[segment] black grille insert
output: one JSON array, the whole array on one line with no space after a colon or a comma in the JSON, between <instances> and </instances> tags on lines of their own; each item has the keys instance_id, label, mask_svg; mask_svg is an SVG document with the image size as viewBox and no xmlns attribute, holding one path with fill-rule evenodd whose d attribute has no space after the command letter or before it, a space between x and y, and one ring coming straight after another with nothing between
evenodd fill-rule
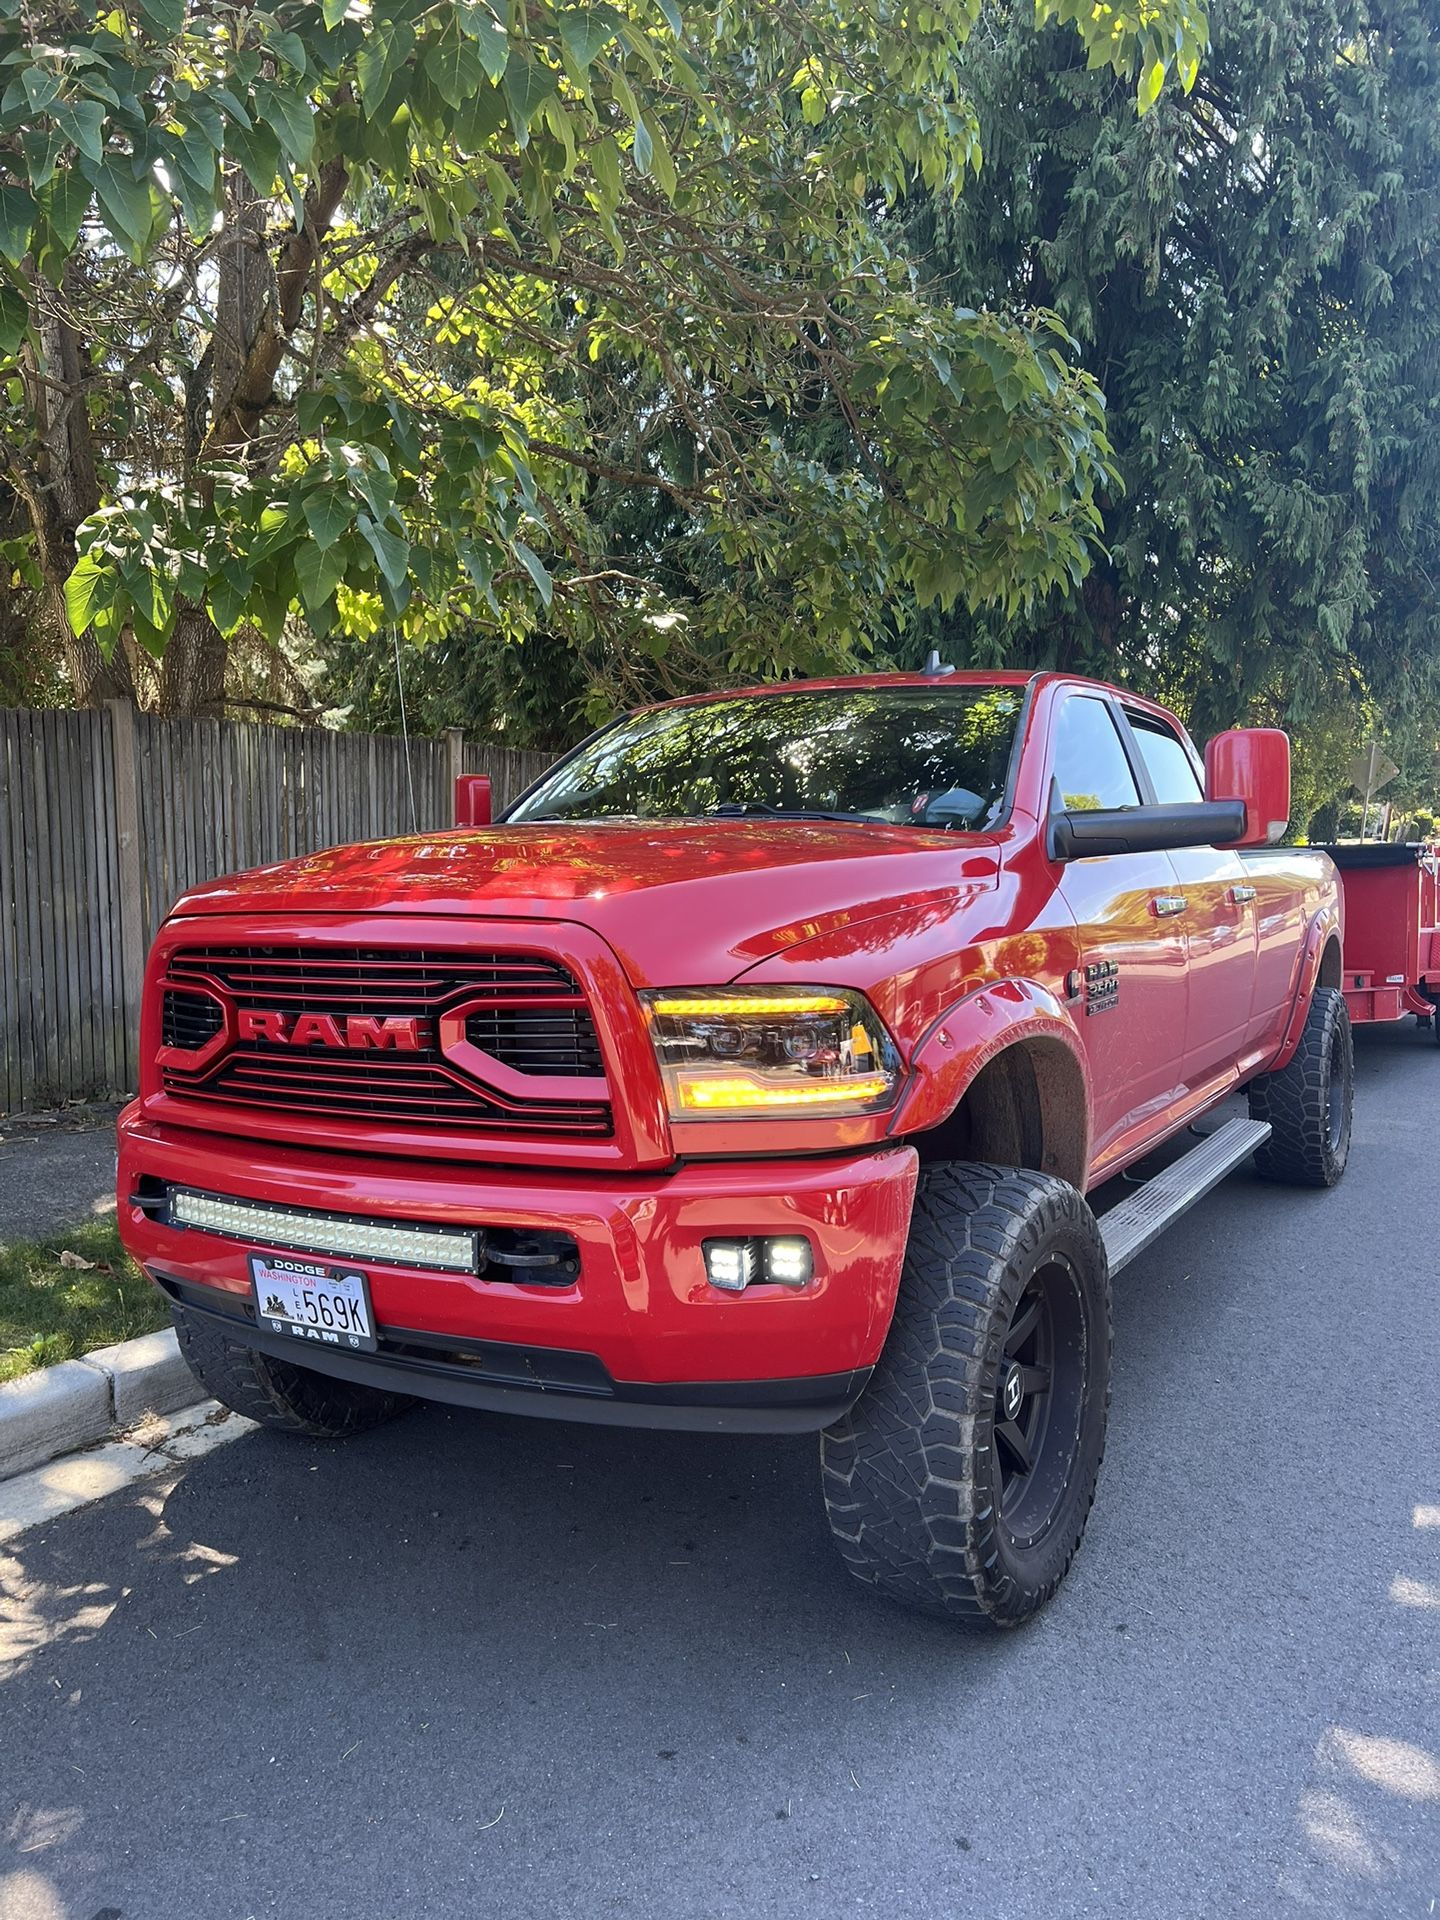
<instances>
[{"instance_id":1,"label":"black grille insert","mask_svg":"<svg viewBox=\"0 0 1440 1920\"><path fill-rule=\"evenodd\" d=\"M167 1047L199 1052L223 1029L224 1018L221 1006L211 996L168 989L164 994L162 1012L162 1043Z\"/></svg>"},{"instance_id":2,"label":"black grille insert","mask_svg":"<svg viewBox=\"0 0 1440 1920\"><path fill-rule=\"evenodd\" d=\"M588 1008L574 1005L553 1007L537 1005L524 1007L494 1006L469 1012L466 1019L466 1039L473 1045L521 1073L537 1076L602 1077L604 1072L598 1041Z\"/></svg>"}]
</instances>

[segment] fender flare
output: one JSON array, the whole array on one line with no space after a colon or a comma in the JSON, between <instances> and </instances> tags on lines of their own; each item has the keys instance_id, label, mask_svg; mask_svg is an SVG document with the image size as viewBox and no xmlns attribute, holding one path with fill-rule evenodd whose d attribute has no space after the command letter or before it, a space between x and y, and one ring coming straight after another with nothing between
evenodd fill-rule
<instances>
[{"instance_id":1,"label":"fender flare","mask_svg":"<svg viewBox=\"0 0 1440 1920\"><path fill-rule=\"evenodd\" d=\"M1342 969L1343 957L1341 918L1337 905L1329 904L1318 909L1311 921L1300 966L1296 991L1279 1050L1274 1058L1263 1070L1266 1074L1280 1071L1290 1062L1299 1046L1315 989L1318 982L1325 950L1332 937L1342 945Z\"/></svg>"},{"instance_id":2,"label":"fender flare","mask_svg":"<svg viewBox=\"0 0 1440 1920\"><path fill-rule=\"evenodd\" d=\"M1064 1146L1046 1155L1047 1167L1083 1190L1088 1169L1091 1104L1090 1076L1084 1050L1071 1012L1050 989L1025 978L1007 978L972 989L933 1021L911 1052L909 1086L890 1123L890 1135L901 1136L929 1130L948 1120L982 1071L1001 1054L1021 1044L1041 1042L1049 1056L1063 1055L1075 1078L1040 1088L1047 1121L1063 1109L1067 1124L1045 1130Z\"/></svg>"}]
</instances>

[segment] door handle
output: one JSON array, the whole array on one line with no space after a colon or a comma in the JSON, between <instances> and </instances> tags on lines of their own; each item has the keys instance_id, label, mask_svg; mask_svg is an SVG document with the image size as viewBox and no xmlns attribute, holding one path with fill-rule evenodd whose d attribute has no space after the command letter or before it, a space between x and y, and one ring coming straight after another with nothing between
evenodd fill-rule
<instances>
[{"instance_id":1,"label":"door handle","mask_svg":"<svg viewBox=\"0 0 1440 1920\"><path fill-rule=\"evenodd\" d=\"M1231 888L1230 895L1231 901L1236 904L1243 904L1254 900L1257 895L1257 890L1254 886L1246 885L1236 885Z\"/></svg>"},{"instance_id":2,"label":"door handle","mask_svg":"<svg viewBox=\"0 0 1440 1920\"><path fill-rule=\"evenodd\" d=\"M1154 897L1151 903L1152 908L1157 917L1169 917L1184 912L1188 903L1184 895L1162 894Z\"/></svg>"}]
</instances>

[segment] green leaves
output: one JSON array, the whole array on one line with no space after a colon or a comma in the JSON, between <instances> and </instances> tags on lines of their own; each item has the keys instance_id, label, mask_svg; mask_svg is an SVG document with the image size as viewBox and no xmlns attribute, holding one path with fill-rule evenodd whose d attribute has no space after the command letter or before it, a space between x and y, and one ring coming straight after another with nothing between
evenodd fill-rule
<instances>
[{"instance_id":1,"label":"green leaves","mask_svg":"<svg viewBox=\"0 0 1440 1920\"><path fill-rule=\"evenodd\" d=\"M361 98L367 113L376 114L385 102L396 79L414 52L416 44L414 29L405 21L381 18L372 22L356 58L356 71Z\"/></svg>"},{"instance_id":2,"label":"green leaves","mask_svg":"<svg viewBox=\"0 0 1440 1920\"><path fill-rule=\"evenodd\" d=\"M512 550L530 576L540 596L542 603L547 609L551 606L553 598L553 580L545 565L526 543L517 539L512 542Z\"/></svg>"},{"instance_id":3,"label":"green leaves","mask_svg":"<svg viewBox=\"0 0 1440 1920\"><path fill-rule=\"evenodd\" d=\"M31 232L37 206L34 196L24 187L0 186L0 257L18 266L29 250Z\"/></svg>"},{"instance_id":4,"label":"green leaves","mask_svg":"<svg viewBox=\"0 0 1440 1920\"><path fill-rule=\"evenodd\" d=\"M173 38L181 32L184 22L184 0L139 0L139 7L147 22L164 38Z\"/></svg>"},{"instance_id":5,"label":"green leaves","mask_svg":"<svg viewBox=\"0 0 1440 1920\"><path fill-rule=\"evenodd\" d=\"M308 611L315 613L332 599L336 588L345 577L347 563L345 554L338 547L302 541L295 550L295 571L301 598Z\"/></svg>"},{"instance_id":6,"label":"green leaves","mask_svg":"<svg viewBox=\"0 0 1440 1920\"><path fill-rule=\"evenodd\" d=\"M1201 58L1209 43L1209 24L1202 0L1074 0L1036 0L1036 24L1058 19L1075 27L1087 52L1089 67L1110 66L1119 76L1136 78L1138 108L1142 115L1157 101L1168 74L1175 73L1187 93L1193 85Z\"/></svg>"},{"instance_id":7,"label":"green leaves","mask_svg":"<svg viewBox=\"0 0 1440 1920\"><path fill-rule=\"evenodd\" d=\"M598 4L594 6L570 7L561 12L559 21L561 40L572 61L582 72L586 71L597 57L614 39L620 18L611 6Z\"/></svg>"},{"instance_id":8,"label":"green leaves","mask_svg":"<svg viewBox=\"0 0 1440 1920\"><path fill-rule=\"evenodd\" d=\"M92 203L105 229L84 274L87 412L103 497L72 580L75 614L163 647L178 594L273 637L296 606L319 628L441 635L478 623L509 637L618 631L645 663L686 648L681 606L707 671L828 663L889 633L903 596L1016 606L1084 569L1109 456L1097 394L1043 328L953 312L917 293L898 212L921 187L952 196L980 159L977 111L959 92L977 0L932 0L899 16L826 0L791 8L634 0L461 0L442 6L302 0L211 14L177 0L64 16L57 47L26 47L0 0L0 135L16 162L0 200L0 349L13 353L30 320L20 271L58 282ZM1039 0L1139 86L1141 107L1192 70L1204 17L1180 0ZM218 386L246 361L231 407ZM244 202L242 245L222 230Z\"/></svg>"},{"instance_id":9,"label":"green leaves","mask_svg":"<svg viewBox=\"0 0 1440 1920\"><path fill-rule=\"evenodd\" d=\"M510 50L509 36L505 27L490 6L479 0L474 5L462 0L456 9L460 29L474 40L482 67L490 81L498 84L506 69Z\"/></svg>"},{"instance_id":10,"label":"green leaves","mask_svg":"<svg viewBox=\"0 0 1440 1920\"><path fill-rule=\"evenodd\" d=\"M275 134L281 151L294 166L303 168L309 165L314 143L314 117L308 101L299 93L276 83L261 81L255 85L256 131L265 126Z\"/></svg>"},{"instance_id":11,"label":"green leaves","mask_svg":"<svg viewBox=\"0 0 1440 1920\"><path fill-rule=\"evenodd\" d=\"M27 302L17 288L7 282L0 282L0 355L10 358L17 354L25 338L29 323L29 310Z\"/></svg>"},{"instance_id":12,"label":"green leaves","mask_svg":"<svg viewBox=\"0 0 1440 1920\"><path fill-rule=\"evenodd\" d=\"M303 511L305 520L319 550L330 548L350 526L353 518L353 505L338 488L322 488L309 491L304 495Z\"/></svg>"},{"instance_id":13,"label":"green leaves","mask_svg":"<svg viewBox=\"0 0 1440 1920\"><path fill-rule=\"evenodd\" d=\"M357 529L371 549L381 576L381 593L388 610L397 617L404 609L409 597L408 568L410 549L408 541L390 532L363 513L356 521Z\"/></svg>"},{"instance_id":14,"label":"green leaves","mask_svg":"<svg viewBox=\"0 0 1440 1920\"><path fill-rule=\"evenodd\" d=\"M57 100L51 116L59 133L89 159L98 163L102 156L104 110L98 101L87 100L72 104Z\"/></svg>"},{"instance_id":15,"label":"green leaves","mask_svg":"<svg viewBox=\"0 0 1440 1920\"><path fill-rule=\"evenodd\" d=\"M83 553L65 584L64 595L67 617L73 631L79 636L87 631L100 611L113 603L117 584L113 571L93 553Z\"/></svg>"},{"instance_id":16,"label":"green leaves","mask_svg":"<svg viewBox=\"0 0 1440 1920\"><path fill-rule=\"evenodd\" d=\"M643 175L649 175L652 169L654 154L654 144L650 128L643 116L635 122L632 150L633 159L637 169Z\"/></svg>"},{"instance_id":17,"label":"green leaves","mask_svg":"<svg viewBox=\"0 0 1440 1920\"><path fill-rule=\"evenodd\" d=\"M257 193L268 197L273 192L280 168L281 142L275 129L263 123L246 126L232 119L226 130L226 154L239 162L247 178Z\"/></svg>"},{"instance_id":18,"label":"green leaves","mask_svg":"<svg viewBox=\"0 0 1440 1920\"><path fill-rule=\"evenodd\" d=\"M505 70L502 83L506 99L510 107L512 123L523 143L526 132L541 106L555 89L556 79L553 73L519 51L512 51Z\"/></svg>"},{"instance_id":19,"label":"green leaves","mask_svg":"<svg viewBox=\"0 0 1440 1920\"><path fill-rule=\"evenodd\" d=\"M115 240L137 265L143 260L158 226L163 223L166 211L163 199L148 177L137 179L128 160L116 154L98 165L82 160L81 170L96 192L102 217Z\"/></svg>"},{"instance_id":20,"label":"green leaves","mask_svg":"<svg viewBox=\"0 0 1440 1920\"><path fill-rule=\"evenodd\" d=\"M677 183L676 168L659 126L658 121L652 114L644 113L635 126L634 153L637 166L642 173L651 175L667 197L673 197Z\"/></svg>"},{"instance_id":21,"label":"green leaves","mask_svg":"<svg viewBox=\"0 0 1440 1920\"><path fill-rule=\"evenodd\" d=\"M474 42L463 35L457 23L452 20L437 37L429 42L424 53L423 71L441 101L453 110L460 107L483 85L490 86Z\"/></svg>"}]
</instances>

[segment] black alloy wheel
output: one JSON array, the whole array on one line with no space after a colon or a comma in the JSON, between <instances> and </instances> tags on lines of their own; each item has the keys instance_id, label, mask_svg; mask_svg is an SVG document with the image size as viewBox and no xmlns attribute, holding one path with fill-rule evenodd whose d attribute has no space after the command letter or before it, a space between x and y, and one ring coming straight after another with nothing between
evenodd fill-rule
<instances>
[{"instance_id":1,"label":"black alloy wheel","mask_svg":"<svg viewBox=\"0 0 1440 1920\"><path fill-rule=\"evenodd\" d=\"M995 1393L994 1454L997 1506L1000 1521L1015 1547L1030 1549L1039 1544L1060 1510L1072 1478L1086 1400L1088 1354L1083 1301L1074 1267L1063 1255L1057 1255L1034 1274L1017 1304L1003 1343Z\"/></svg>"}]
</instances>

